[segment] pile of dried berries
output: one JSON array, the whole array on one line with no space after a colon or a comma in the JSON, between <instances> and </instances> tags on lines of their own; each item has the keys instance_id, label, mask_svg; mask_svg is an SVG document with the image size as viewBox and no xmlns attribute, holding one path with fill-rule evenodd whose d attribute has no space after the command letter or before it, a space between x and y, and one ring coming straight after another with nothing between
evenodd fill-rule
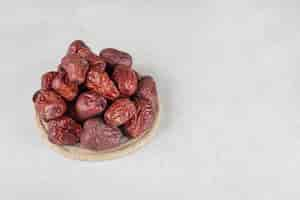
<instances>
[{"instance_id":1,"label":"pile of dried berries","mask_svg":"<svg viewBox=\"0 0 300 200\"><path fill-rule=\"evenodd\" d=\"M41 89L34 94L33 100L37 114L47 127L49 141L55 144L62 145L74 145L79 143L81 147L93 150L101 150L119 146L122 137L135 138L143 134L153 126L159 107L156 85L151 76L140 76L137 72L132 69L132 58L129 54L116 49L108 48L101 51L99 55L93 53L89 47L82 41L76 40L71 43L66 54L62 59L56 71L47 72L41 76Z\"/></svg>"}]
</instances>

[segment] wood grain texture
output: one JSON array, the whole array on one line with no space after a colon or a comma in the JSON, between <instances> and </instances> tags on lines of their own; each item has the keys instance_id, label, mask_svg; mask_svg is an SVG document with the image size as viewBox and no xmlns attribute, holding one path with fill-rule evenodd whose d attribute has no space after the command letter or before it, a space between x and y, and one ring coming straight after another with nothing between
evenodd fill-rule
<instances>
[{"instance_id":1,"label":"wood grain texture","mask_svg":"<svg viewBox=\"0 0 300 200\"><path fill-rule=\"evenodd\" d=\"M45 125L39 118L36 113L36 120L37 124L40 129L39 133L41 134L42 139L51 149L69 159L78 160L93 161L110 160L122 157L128 154L136 151L148 143L153 137L156 134L159 123L160 112L158 112L155 118L155 121L153 127L145 132L142 136L132 139L128 140L127 142L123 143L117 147L106 150L100 151L93 151L86 149L81 148L77 145L73 146L63 145L57 145L52 143L48 141L48 136Z\"/></svg>"}]
</instances>

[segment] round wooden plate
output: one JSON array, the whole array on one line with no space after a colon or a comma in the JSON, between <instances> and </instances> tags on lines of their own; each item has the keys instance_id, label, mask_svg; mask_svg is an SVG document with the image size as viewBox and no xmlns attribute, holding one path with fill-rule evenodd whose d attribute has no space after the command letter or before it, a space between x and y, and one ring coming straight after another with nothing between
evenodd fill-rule
<instances>
[{"instance_id":1,"label":"round wooden plate","mask_svg":"<svg viewBox=\"0 0 300 200\"><path fill-rule=\"evenodd\" d=\"M132 139L127 140L117 147L106 150L100 151L92 151L87 149L81 148L77 145L73 146L63 145L57 145L49 142L45 124L39 118L36 113L36 119L38 126L41 130L40 132L43 140L47 143L49 147L66 158L77 160L86 160L90 161L103 160L109 160L121 157L136 151L142 147L149 142L156 133L157 128L159 123L159 111L155 117L155 121L153 127L145 132L142 136Z\"/></svg>"}]
</instances>

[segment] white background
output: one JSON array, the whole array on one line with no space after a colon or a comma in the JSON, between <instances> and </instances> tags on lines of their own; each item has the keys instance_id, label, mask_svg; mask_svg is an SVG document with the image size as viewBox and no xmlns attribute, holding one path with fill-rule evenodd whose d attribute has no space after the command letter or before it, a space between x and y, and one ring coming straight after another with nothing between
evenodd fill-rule
<instances>
[{"instance_id":1,"label":"white background","mask_svg":"<svg viewBox=\"0 0 300 200\"><path fill-rule=\"evenodd\" d=\"M159 199L252 200L300 199L300 84L299 80L300 48L300 0L251 0L151 1L71 1L0 1L0 92L0 123L1 127L0 148L0 198L5 200L18 199L42 200L67 199L125 199L136 200ZM41 74L56 67L70 42L75 39L82 39L96 51L106 47L120 48L132 54L137 71L153 75L157 81L162 105L161 124L157 135L151 143L138 152L122 159L104 162L84 162L67 160L52 151L42 142L35 124L31 96L39 87Z\"/></svg>"}]
</instances>

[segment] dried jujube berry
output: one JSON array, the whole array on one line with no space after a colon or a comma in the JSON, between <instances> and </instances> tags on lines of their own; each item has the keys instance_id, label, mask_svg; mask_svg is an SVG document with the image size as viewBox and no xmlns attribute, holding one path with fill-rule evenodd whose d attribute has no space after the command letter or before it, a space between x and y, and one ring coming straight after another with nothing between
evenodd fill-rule
<instances>
[{"instance_id":1,"label":"dried jujube berry","mask_svg":"<svg viewBox=\"0 0 300 200\"><path fill-rule=\"evenodd\" d=\"M66 116L62 116L62 117L55 119L51 120L47 123L48 137L49 141L50 141L55 144L64 145L73 145L79 142L81 130L81 125L77 123L71 118Z\"/></svg>"},{"instance_id":2,"label":"dried jujube berry","mask_svg":"<svg viewBox=\"0 0 300 200\"><path fill-rule=\"evenodd\" d=\"M156 112L157 110L158 112L158 96L156 86L156 84L154 80L151 76L145 76L143 77L142 77L138 84L137 94L136 92L137 97L150 101L153 106Z\"/></svg>"},{"instance_id":3,"label":"dried jujube berry","mask_svg":"<svg viewBox=\"0 0 300 200\"><path fill-rule=\"evenodd\" d=\"M104 72L106 64L105 62L102 58L91 51L91 50L83 41L79 40L75 40L69 46L67 55L73 55L75 54L88 61L89 65L92 66L98 66L104 69L103 70Z\"/></svg>"},{"instance_id":4,"label":"dried jujube berry","mask_svg":"<svg viewBox=\"0 0 300 200\"><path fill-rule=\"evenodd\" d=\"M57 94L54 92L55 91L42 89L43 90L39 90L34 96L33 99L36 111L41 119L45 120L49 120L57 118L61 116L65 113L66 109L66 104L64 100Z\"/></svg>"},{"instance_id":5,"label":"dried jujube berry","mask_svg":"<svg viewBox=\"0 0 300 200\"><path fill-rule=\"evenodd\" d=\"M115 67L112 77L113 79L117 84L118 88L120 92L123 96L130 96L134 94L137 89L138 82L138 78L136 72L129 67L124 65L119 65Z\"/></svg>"},{"instance_id":6,"label":"dried jujube berry","mask_svg":"<svg viewBox=\"0 0 300 200\"><path fill-rule=\"evenodd\" d=\"M113 100L117 98L120 94L117 88L114 83L109 77L109 76L105 71L104 73L100 67L91 67L91 68L87 75L86 84L85 82L86 87L98 93L108 99Z\"/></svg>"},{"instance_id":7,"label":"dried jujube berry","mask_svg":"<svg viewBox=\"0 0 300 200\"><path fill-rule=\"evenodd\" d=\"M81 94L80 95L77 100L75 105L76 113L77 117L81 120L84 120L94 116L101 113L106 107L107 106L107 102L105 98L97 93L93 91L88 91Z\"/></svg>"},{"instance_id":8,"label":"dried jujube berry","mask_svg":"<svg viewBox=\"0 0 300 200\"><path fill-rule=\"evenodd\" d=\"M88 120L84 122L83 129L81 133L80 140L80 146L91 150L103 150L115 147L119 145L120 144L121 134L122 136L120 129L116 127L112 127L104 123L101 119L97 118L92 118L94 119L88 119Z\"/></svg>"},{"instance_id":9,"label":"dried jujube berry","mask_svg":"<svg viewBox=\"0 0 300 200\"><path fill-rule=\"evenodd\" d=\"M52 82L52 88L59 94L66 99L66 100L71 101L77 96L78 91L78 87L77 83L73 82L70 81L66 73L66 72L61 71L55 76Z\"/></svg>"},{"instance_id":10,"label":"dried jujube berry","mask_svg":"<svg viewBox=\"0 0 300 200\"><path fill-rule=\"evenodd\" d=\"M101 68L104 73L106 67L106 63L103 58L102 58L94 53L88 48L83 48L79 50L78 53L79 56L87 60L91 68L92 67L96 66L100 68Z\"/></svg>"},{"instance_id":11,"label":"dried jujube berry","mask_svg":"<svg viewBox=\"0 0 300 200\"><path fill-rule=\"evenodd\" d=\"M137 96L147 100L152 100L152 99L157 97L157 93L156 86L154 79L150 76L143 76L139 82L138 87Z\"/></svg>"},{"instance_id":12,"label":"dried jujube berry","mask_svg":"<svg viewBox=\"0 0 300 200\"><path fill-rule=\"evenodd\" d=\"M88 72L89 66L88 61L76 54L71 54L73 55L68 55L63 58L61 62L60 67L65 70L67 74L70 81L79 84L83 83L85 81L87 70Z\"/></svg>"},{"instance_id":13,"label":"dried jujube berry","mask_svg":"<svg viewBox=\"0 0 300 200\"><path fill-rule=\"evenodd\" d=\"M113 66L118 65L122 65L129 66L129 68L132 64L132 57L127 53L116 49L110 48L105 48L107 49L103 49L100 53L100 55L108 64Z\"/></svg>"},{"instance_id":14,"label":"dried jujube berry","mask_svg":"<svg viewBox=\"0 0 300 200\"><path fill-rule=\"evenodd\" d=\"M52 87L52 82L55 77L58 73L53 71L49 71L51 72L47 72L42 75L41 80L41 88L44 89L51 89Z\"/></svg>"},{"instance_id":15,"label":"dried jujube berry","mask_svg":"<svg viewBox=\"0 0 300 200\"><path fill-rule=\"evenodd\" d=\"M84 48L88 48L86 44L82 41L80 40L76 40L72 42L69 47L67 53L67 55L77 54L80 49Z\"/></svg>"},{"instance_id":16,"label":"dried jujube berry","mask_svg":"<svg viewBox=\"0 0 300 200\"><path fill-rule=\"evenodd\" d=\"M114 101L108 108L104 114L104 119L107 124L113 126L119 126L125 123L133 117L136 112L136 108L134 103L130 100L127 98L122 98Z\"/></svg>"},{"instance_id":17,"label":"dried jujube berry","mask_svg":"<svg viewBox=\"0 0 300 200\"><path fill-rule=\"evenodd\" d=\"M144 99L136 98L135 101L136 108L136 112L132 118L126 123L125 122L124 129L126 134L134 138L140 136L144 134L153 127L155 118L156 117L156 113L150 101Z\"/></svg>"}]
</instances>

